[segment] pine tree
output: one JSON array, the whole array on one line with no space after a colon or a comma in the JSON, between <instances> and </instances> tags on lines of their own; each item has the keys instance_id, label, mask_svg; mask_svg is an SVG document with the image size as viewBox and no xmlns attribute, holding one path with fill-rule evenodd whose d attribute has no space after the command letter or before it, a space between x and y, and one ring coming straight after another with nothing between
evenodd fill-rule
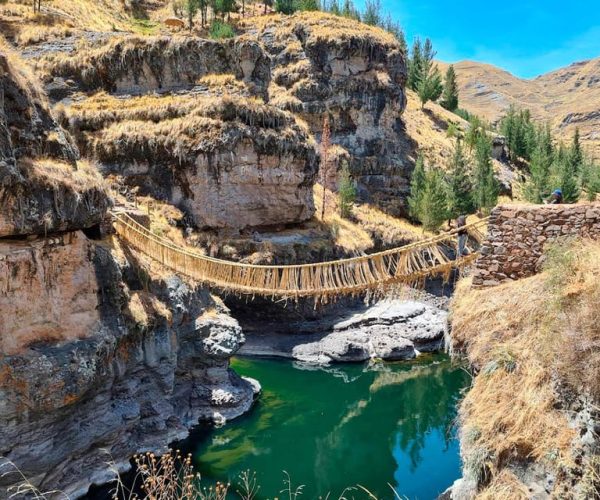
<instances>
[{"instance_id":1,"label":"pine tree","mask_svg":"<svg viewBox=\"0 0 600 500\"><path fill-rule=\"evenodd\" d=\"M448 217L447 205L446 188L442 171L436 168L433 168L426 172L425 179L425 186L420 204L420 211L419 218L425 230L437 231L443 223Z\"/></svg>"},{"instance_id":2,"label":"pine tree","mask_svg":"<svg viewBox=\"0 0 600 500\"><path fill-rule=\"evenodd\" d=\"M365 9L364 13L362 17L362 21L366 24L373 26L378 26L382 23L381 12L381 4L380 0L366 0Z\"/></svg>"},{"instance_id":3,"label":"pine tree","mask_svg":"<svg viewBox=\"0 0 600 500\"><path fill-rule=\"evenodd\" d=\"M535 203L540 203L548 196L549 188L549 174L552 163L552 156L548 154L548 150L540 143L532 155L529 167L530 174L525 184L524 191L525 198L530 202Z\"/></svg>"},{"instance_id":4,"label":"pine tree","mask_svg":"<svg viewBox=\"0 0 600 500\"><path fill-rule=\"evenodd\" d=\"M356 198L357 191L349 170L348 163L345 161L340 172L338 191L340 215L343 218L348 218L351 214L352 205Z\"/></svg>"},{"instance_id":5,"label":"pine tree","mask_svg":"<svg viewBox=\"0 0 600 500\"><path fill-rule=\"evenodd\" d=\"M458 90L455 71L453 65L450 65L447 70L444 83L444 89L442 95L442 99L440 103L444 108L454 112L458 108L459 100L458 94Z\"/></svg>"},{"instance_id":6,"label":"pine tree","mask_svg":"<svg viewBox=\"0 0 600 500\"><path fill-rule=\"evenodd\" d=\"M426 73L423 74L417 90L419 98L421 102L421 108L422 110L428 101L434 101L438 99L442 93L443 89L441 75L437 66L437 65Z\"/></svg>"},{"instance_id":7,"label":"pine tree","mask_svg":"<svg viewBox=\"0 0 600 500\"><path fill-rule=\"evenodd\" d=\"M555 178L559 187L562 190L563 198L564 203L574 203L578 201L581 193L579 182L579 167L575 162L576 158L571 154L566 154L563 158L559 158L556 167L556 174Z\"/></svg>"},{"instance_id":8,"label":"pine tree","mask_svg":"<svg viewBox=\"0 0 600 500\"><path fill-rule=\"evenodd\" d=\"M448 191L448 217L453 219L461 215L465 215L473 212L475 208L473 200L473 189L469 174L469 166L466 158L464 154L461 142L457 139L449 168Z\"/></svg>"},{"instance_id":9,"label":"pine tree","mask_svg":"<svg viewBox=\"0 0 600 500\"><path fill-rule=\"evenodd\" d=\"M412 174L410 188L410 194L408 198L408 202L409 214L413 219L420 220L421 202L425 187L425 183L426 181L424 159L421 153L419 154Z\"/></svg>"},{"instance_id":10,"label":"pine tree","mask_svg":"<svg viewBox=\"0 0 600 500\"><path fill-rule=\"evenodd\" d=\"M487 214L496 205L498 196L499 188L498 183L495 177L491 157L491 140L485 135L481 135L477 141L475 152L475 159L474 182L473 190L475 207L481 212Z\"/></svg>"},{"instance_id":11,"label":"pine tree","mask_svg":"<svg viewBox=\"0 0 600 500\"><path fill-rule=\"evenodd\" d=\"M399 43L403 52L406 53L407 49L407 46L404 32L400 24L396 21L388 14L384 23L384 29L395 36Z\"/></svg>"},{"instance_id":12,"label":"pine tree","mask_svg":"<svg viewBox=\"0 0 600 500\"><path fill-rule=\"evenodd\" d=\"M569 153L571 157L571 162L578 173L580 171L584 161L584 156L582 148L580 142L580 135L579 130L580 129L576 128L574 134L573 141Z\"/></svg>"},{"instance_id":13,"label":"pine tree","mask_svg":"<svg viewBox=\"0 0 600 500\"><path fill-rule=\"evenodd\" d=\"M586 193L586 199L589 201L595 201L600 190L600 166L591 161L584 161L582 169L581 181L582 187Z\"/></svg>"},{"instance_id":14,"label":"pine tree","mask_svg":"<svg viewBox=\"0 0 600 500\"><path fill-rule=\"evenodd\" d=\"M199 7L199 0L186 0L184 7L186 13L188 18L188 27L191 32L193 28L193 21L195 16L198 11Z\"/></svg>"},{"instance_id":15,"label":"pine tree","mask_svg":"<svg viewBox=\"0 0 600 500\"><path fill-rule=\"evenodd\" d=\"M421 78L423 61L422 60L422 47L420 39L417 36L414 40L411 52L411 56L409 62L407 84L408 87L414 91L417 91Z\"/></svg>"}]
</instances>

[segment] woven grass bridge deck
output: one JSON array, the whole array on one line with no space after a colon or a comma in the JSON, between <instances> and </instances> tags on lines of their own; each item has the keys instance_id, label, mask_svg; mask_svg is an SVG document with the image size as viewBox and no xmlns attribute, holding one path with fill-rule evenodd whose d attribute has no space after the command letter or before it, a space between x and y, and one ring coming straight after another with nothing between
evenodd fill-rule
<instances>
[{"instance_id":1,"label":"woven grass bridge deck","mask_svg":"<svg viewBox=\"0 0 600 500\"><path fill-rule=\"evenodd\" d=\"M126 214L118 214L115 218L115 229L122 241L166 267L184 276L230 293L280 298L313 297L323 299L335 296L359 294L364 291L385 291L386 287L398 284L417 286L423 284L426 278L438 275L448 277L453 269L458 269L472 262L478 255L474 250L467 256L455 259L457 243L457 229L431 238L393 249L367 255L332 261L311 264L278 266L245 264L214 258L175 245L170 241L156 235ZM483 237L481 230L487 222L487 218L465 226L471 239L481 243Z\"/></svg>"}]
</instances>

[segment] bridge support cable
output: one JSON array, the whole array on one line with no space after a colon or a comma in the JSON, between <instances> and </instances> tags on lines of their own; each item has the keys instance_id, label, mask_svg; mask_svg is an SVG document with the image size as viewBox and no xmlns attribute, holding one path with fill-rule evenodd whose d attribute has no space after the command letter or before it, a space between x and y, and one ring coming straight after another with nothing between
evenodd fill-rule
<instances>
[{"instance_id":1,"label":"bridge support cable","mask_svg":"<svg viewBox=\"0 0 600 500\"><path fill-rule=\"evenodd\" d=\"M457 230L397 248L363 256L321 263L281 266L245 264L210 257L186 248L174 245L171 241L157 236L126 214L115 215L115 229L120 239L143 254L177 273L210 286L236 294L257 295L276 298L291 298L308 297L325 298L344 295L354 295L364 291L381 289L399 283L413 286L423 283L427 277L439 275L448 277L453 269L459 269L472 262L479 255L473 251L467 256L455 258L457 246ZM480 243L483 239L482 229L487 222L486 218L464 227L472 239Z\"/></svg>"}]
</instances>

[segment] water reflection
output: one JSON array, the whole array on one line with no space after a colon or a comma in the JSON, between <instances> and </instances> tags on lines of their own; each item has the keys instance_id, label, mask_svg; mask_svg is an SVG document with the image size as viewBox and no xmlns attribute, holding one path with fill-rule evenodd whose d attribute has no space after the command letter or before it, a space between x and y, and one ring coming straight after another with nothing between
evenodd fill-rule
<instances>
[{"instance_id":1,"label":"water reflection","mask_svg":"<svg viewBox=\"0 0 600 500\"><path fill-rule=\"evenodd\" d=\"M331 492L334 499L347 486L361 484L383 499L393 497L388 482L409 498L432 499L461 474L456 440L449 430L455 416L455 405L461 390L468 381L464 371L451 365L447 359L437 357L425 362L366 365L349 365L317 369L276 360L237 360L234 365L238 372L261 380L264 391L259 404L250 414L201 438L192 438L186 446L193 449L196 463L205 479L231 479L244 469L256 470L261 486L261 498L278 496L282 487L283 470L288 471L295 483L305 484L304 498L317 498Z\"/></svg>"}]
</instances>

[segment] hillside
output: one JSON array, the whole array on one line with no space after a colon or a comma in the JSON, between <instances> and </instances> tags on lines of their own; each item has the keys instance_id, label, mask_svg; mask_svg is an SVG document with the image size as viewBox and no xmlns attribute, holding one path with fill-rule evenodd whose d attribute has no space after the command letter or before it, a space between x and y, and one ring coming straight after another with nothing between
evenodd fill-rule
<instances>
[{"instance_id":1,"label":"hillside","mask_svg":"<svg viewBox=\"0 0 600 500\"><path fill-rule=\"evenodd\" d=\"M462 61L454 65L457 74L461 107L490 121L495 122L499 120L511 104L530 110L535 119L550 122L557 137L565 140L571 138L575 128L579 127L584 144L595 157L600 157L600 57L587 61L582 61L543 75L531 80L520 79L506 71L491 65L472 61ZM444 72L448 64L440 63L441 68Z\"/></svg>"}]
</instances>

